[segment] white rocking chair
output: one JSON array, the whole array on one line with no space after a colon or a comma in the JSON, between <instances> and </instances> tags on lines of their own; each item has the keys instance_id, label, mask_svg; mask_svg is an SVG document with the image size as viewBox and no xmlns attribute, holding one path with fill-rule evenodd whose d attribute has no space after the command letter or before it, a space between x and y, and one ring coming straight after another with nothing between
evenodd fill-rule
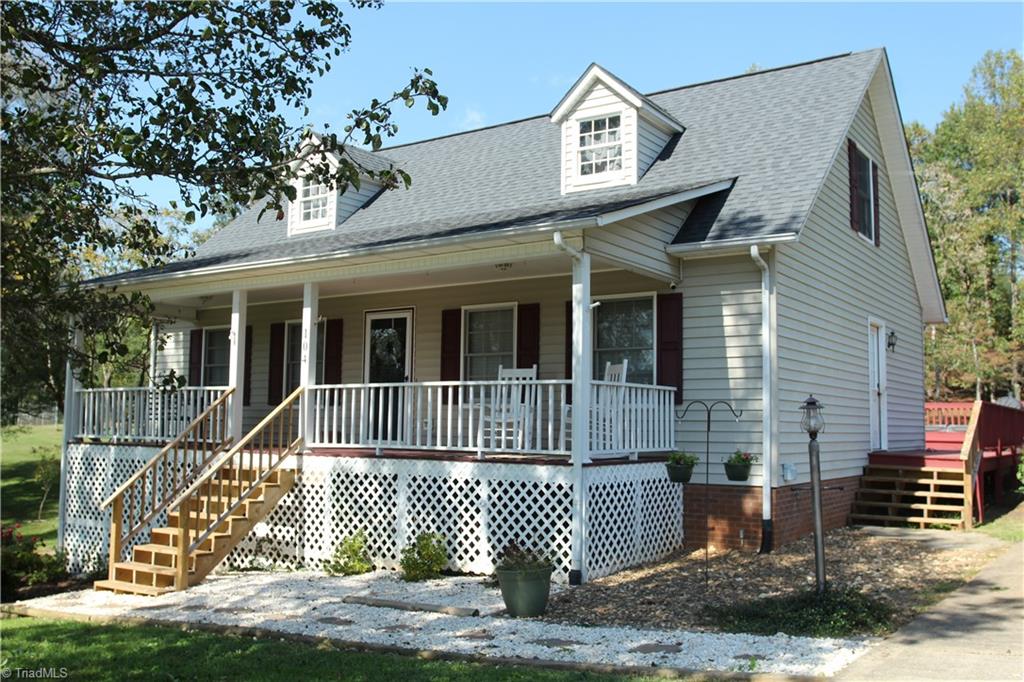
<instances>
[{"instance_id":1,"label":"white rocking chair","mask_svg":"<svg viewBox=\"0 0 1024 682\"><path fill-rule=\"evenodd\" d=\"M624 413L622 407L625 392L618 386L609 386L608 383L625 384L628 370L628 358L624 358L620 364L606 363L603 378L603 384L597 386L593 396L596 400L591 404L591 442L607 442L615 438L616 430L625 428L624 419L620 418ZM571 449L571 441L573 412L571 405L565 405L561 424L560 442L565 443L566 449Z\"/></svg>"},{"instance_id":2,"label":"white rocking chair","mask_svg":"<svg viewBox=\"0 0 1024 682\"><path fill-rule=\"evenodd\" d=\"M482 449L503 450L508 449L529 450L534 444L534 431L531 427L538 407L537 365L530 368L520 369L509 369L499 366L498 383L483 406L479 441Z\"/></svg>"}]
</instances>

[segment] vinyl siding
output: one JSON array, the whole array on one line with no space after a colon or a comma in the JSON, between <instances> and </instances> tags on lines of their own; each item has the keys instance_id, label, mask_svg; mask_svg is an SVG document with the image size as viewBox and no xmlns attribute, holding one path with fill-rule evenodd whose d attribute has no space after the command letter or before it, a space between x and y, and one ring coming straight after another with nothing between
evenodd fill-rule
<instances>
[{"instance_id":1,"label":"vinyl siding","mask_svg":"<svg viewBox=\"0 0 1024 682\"><path fill-rule=\"evenodd\" d=\"M868 317L875 317L897 333L899 341L895 353L886 352L888 396L888 447L892 450L924 447L924 395L922 313L897 215L870 102L866 96L859 109L848 136L879 165L881 247L876 247L850 229L848 159L845 142L829 173L798 244L779 246L776 256L777 288L777 330L779 462L796 463L800 482L808 480L807 437L799 428L799 404L812 392L826 404L826 431L821 435L823 477L834 478L860 474L870 447L868 355Z\"/></svg>"},{"instance_id":2,"label":"vinyl siding","mask_svg":"<svg viewBox=\"0 0 1024 682\"><path fill-rule=\"evenodd\" d=\"M190 343L189 331L196 325L185 322L160 324L160 333L164 343L162 348L157 351L155 364L156 374L154 378L158 383L172 369L181 377L188 378Z\"/></svg>"},{"instance_id":3,"label":"vinyl siding","mask_svg":"<svg viewBox=\"0 0 1024 682\"><path fill-rule=\"evenodd\" d=\"M671 137L669 133L661 130L646 120L640 120L638 128L637 144L638 158L637 164L638 170L638 177L642 177L662 152Z\"/></svg>"},{"instance_id":4,"label":"vinyl siding","mask_svg":"<svg viewBox=\"0 0 1024 682\"><path fill-rule=\"evenodd\" d=\"M684 303L683 330L683 383L684 401L702 400L709 404L717 400L726 400L743 413L737 423L724 406L715 407L710 446L710 482L728 484L721 462L737 449L749 451L761 458L761 369L762 365L761 338L760 272L747 256L684 262L682 273L682 288ZM705 413L698 406L691 409L677 432L679 448L698 454L702 461L694 471L694 481L705 481ZM749 485L761 485L760 463L752 468Z\"/></svg>"},{"instance_id":5,"label":"vinyl siding","mask_svg":"<svg viewBox=\"0 0 1024 682\"><path fill-rule=\"evenodd\" d=\"M665 248L678 232L693 206L693 202L686 202L609 225L585 230L584 235L585 248L597 258L605 258L628 269L645 273L671 281L679 279L679 261L666 253Z\"/></svg>"},{"instance_id":6,"label":"vinyl siding","mask_svg":"<svg viewBox=\"0 0 1024 682\"><path fill-rule=\"evenodd\" d=\"M336 215L336 223L340 224L361 208L381 190L381 184L363 178L358 189L353 186L349 186L344 193L336 193L337 200Z\"/></svg>"}]
</instances>

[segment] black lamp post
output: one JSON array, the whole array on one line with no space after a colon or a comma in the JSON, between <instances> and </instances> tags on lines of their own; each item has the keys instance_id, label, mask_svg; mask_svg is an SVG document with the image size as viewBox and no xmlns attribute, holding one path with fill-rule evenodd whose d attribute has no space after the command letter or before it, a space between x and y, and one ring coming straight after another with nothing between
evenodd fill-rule
<instances>
[{"instance_id":1,"label":"black lamp post","mask_svg":"<svg viewBox=\"0 0 1024 682\"><path fill-rule=\"evenodd\" d=\"M822 412L825 406L811 394L802 404L800 408L803 412L801 427L810 437L808 449L810 463L814 533L816 584L818 596L823 595L826 587L821 493L820 448L817 439L818 433L823 431L825 424Z\"/></svg>"}]
</instances>

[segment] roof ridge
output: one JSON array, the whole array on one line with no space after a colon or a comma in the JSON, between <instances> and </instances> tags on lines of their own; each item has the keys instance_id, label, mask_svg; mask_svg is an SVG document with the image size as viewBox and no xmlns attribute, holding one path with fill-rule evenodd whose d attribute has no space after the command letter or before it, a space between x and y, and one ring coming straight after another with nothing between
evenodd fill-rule
<instances>
[{"instance_id":1,"label":"roof ridge","mask_svg":"<svg viewBox=\"0 0 1024 682\"><path fill-rule=\"evenodd\" d=\"M683 85L645 93L637 92L644 97L649 97L687 89L702 86L796 68L847 57L864 52L870 52L882 48L871 48L873 49L856 52L850 51L819 58L751 72ZM383 147L376 151L370 153L375 154L389 150L412 146L485 131L526 122L536 119L547 118L551 112L542 114L534 115L468 130L454 132L414 141ZM601 66L595 62L590 65Z\"/></svg>"}]
</instances>

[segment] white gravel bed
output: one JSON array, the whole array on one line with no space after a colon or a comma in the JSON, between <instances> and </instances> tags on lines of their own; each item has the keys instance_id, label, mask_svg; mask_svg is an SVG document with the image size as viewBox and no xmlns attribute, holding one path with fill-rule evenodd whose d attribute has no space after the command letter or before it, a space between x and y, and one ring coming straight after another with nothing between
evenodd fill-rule
<instances>
[{"instance_id":1,"label":"white gravel bed","mask_svg":"<svg viewBox=\"0 0 1024 682\"><path fill-rule=\"evenodd\" d=\"M282 632L422 650L432 650L489 656L649 667L654 666L706 670L734 670L803 675L833 675L867 650L874 640L794 637L786 635L763 636L601 626L591 627L557 624L492 615L502 607L500 592L477 577L455 577L421 583L403 583L393 573L379 572L349 577L331 577L315 572L221 573L186 591L154 598L88 590L42 597L20 603L35 608L76 614L141 617L176 623L207 623L265 628ZM480 608L481 617L460 617L343 603L343 597L356 594L439 605Z\"/></svg>"}]
</instances>

